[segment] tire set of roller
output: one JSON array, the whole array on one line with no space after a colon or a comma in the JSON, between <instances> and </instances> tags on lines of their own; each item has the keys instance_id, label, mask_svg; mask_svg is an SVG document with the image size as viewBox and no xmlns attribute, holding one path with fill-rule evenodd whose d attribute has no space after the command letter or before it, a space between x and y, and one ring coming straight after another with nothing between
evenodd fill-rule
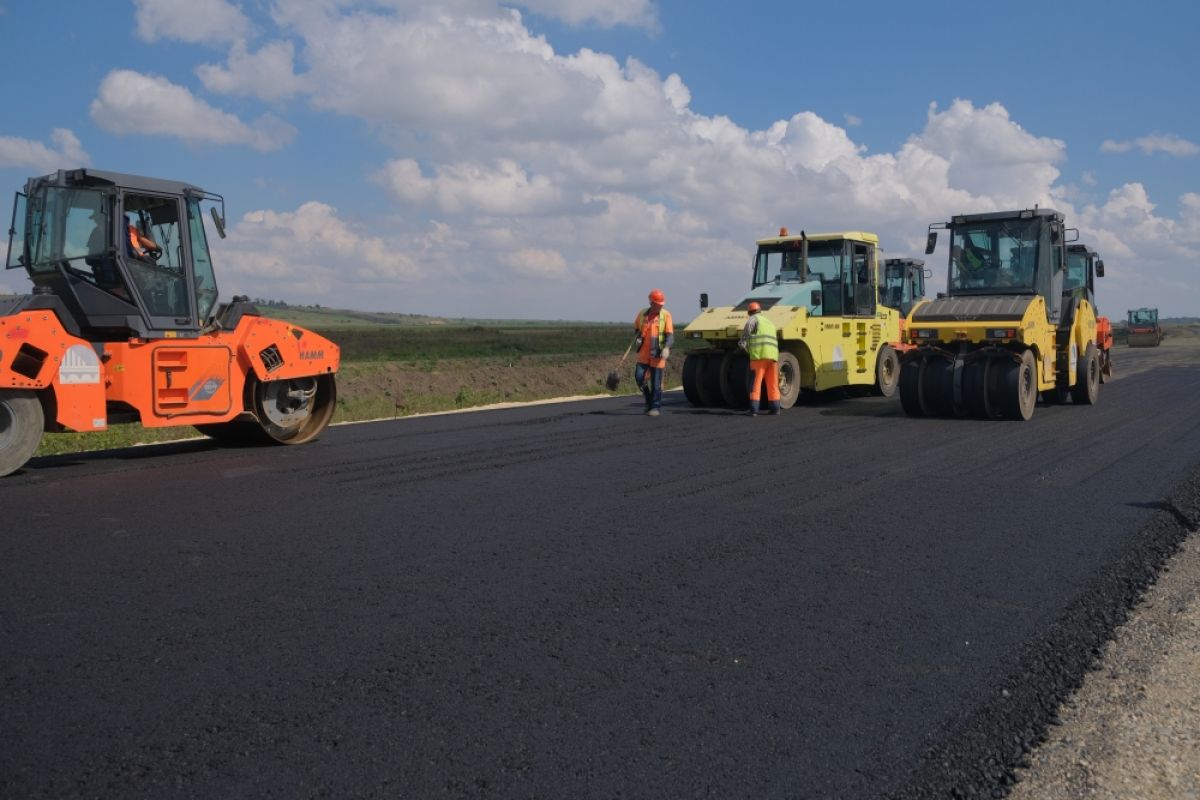
<instances>
[{"instance_id":1,"label":"tire set of roller","mask_svg":"<svg viewBox=\"0 0 1200 800\"><path fill-rule=\"evenodd\" d=\"M722 350L715 349L688 353L683 366L682 381L685 395L691 404L698 407L722 407L740 410L749 408L749 391L752 375L748 357L743 351L735 349ZM799 364L792 354L780 352L781 407L786 409L793 406L799 393ZM783 378L785 361L789 367L789 380ZM785 397L784 388L789 389Z\"/></svg>"},{"instance_id":2,"label":"tire set of roller","mask_svg":"<svg viewBox=\"0 0 1200 800\"><path fill-rule=\"evenodd\" d=\"M722 407L740 410L749 408L749 390L751 375L749 360L743 351L735 349L713 349L688 353L683 366L682 381L685 395L691 404L698 407ZM791 352L781 350L778 359L780 399L781 409L791 408L797 401L801 392L801 369L799 359ZM886 345L881 348L876 360L875 391L890 398L896 391L900 372L899 356L892 347Z\"/></svg>"},{"instance_id":3,"label":"tire set of roller","mask_svg":"<svg viewBox=\"0 0 1200 800\"><path fill-rule=\"evenodd\" d=\"M1037 362L1032 351L1027 349L1018 351L996 348L970 353L970 359L956 359L952 354L936 350L924 350L910 353L901 364L899 387L901 404L906 414L913 417L959 417L963 418L1029 420L1032 416L1038 397ZM1078 366L1076 383L1072 386L1060 384L1042 394L1048 403L1063 403L1069 399L1076 404L1091 405L1097 402L1102 366L1098 349L1090 342Z\"/></svg>"}]
</instances>

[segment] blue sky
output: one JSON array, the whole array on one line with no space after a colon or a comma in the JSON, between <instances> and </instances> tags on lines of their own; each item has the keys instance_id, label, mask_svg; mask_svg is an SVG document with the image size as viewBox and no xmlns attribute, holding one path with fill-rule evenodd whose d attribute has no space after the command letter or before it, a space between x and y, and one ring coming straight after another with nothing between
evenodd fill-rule
<instances>
[{"instance_id":1,"label":"blue sky","mask_svg":"<svg viewBox=\"0 0 1200 800\"><path fill-rule=\"evenodd\" d=\"M222 294L242 293L303 303L437 315L615 320L631 316L650 287L662 287L678 316L689 317L699 291L728 303L746 291L753 241L779 229L876 231L889 255L920 256L926 225L955 213L1041 205L1060 209L1107 261L1098 299L1101 311L1122 318L1126 308L1155 304L1167 315L1200 315L1200 130L1194 82L1200 71L1200 11L1191 3L731 3L636 0L534 0L514 5L485 0L139 0L0 2L0 63L6 75L0 138L0 185L17 190L27 176L78 165L186 180L226 196L231 236L214 246ZM23 291L28 284L18 272L0 273L0 289ZM945 252L931 256L934 289L942 284Z\"/></svg>"}]
</instances>

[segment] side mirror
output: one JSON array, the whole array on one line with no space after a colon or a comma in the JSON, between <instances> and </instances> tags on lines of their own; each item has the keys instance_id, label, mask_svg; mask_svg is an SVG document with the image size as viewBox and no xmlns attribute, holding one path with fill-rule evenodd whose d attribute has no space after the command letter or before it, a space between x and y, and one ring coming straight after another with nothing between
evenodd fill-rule
<instances>
[{"instance_id":1,"label":"side mirror","mask_svg":"<svg viewBox=\"0 0 1200 800\"><path fill-rule=\"evenodd\" d=\"M215 206L210 206L211 216L219 236L222 240L226 238L224 219L218 214Z\"/></svg>"},{"instance_id":2,"label":"side mirror","mask_svg":"<svg viewBox=\"0 0 1200 800\"><path fill-rule=\"evenodd\" d=\"M1104 272L1104 264L1103 260L1097 260L1095 267L1095 272L1097 277L1103 277L1105 273Z\"/></svg>"},{"instance_id":3,"label":"side mirror","mask_svg":"<svg viewBox=\"0 0 1200 800\"><path fill-rule=\"evenodd\" d=\"M932 254L935 250L937 239L937 233L931 230L928 234L925 254Z\"/></svg>"},{"instance_id":4,"label":"side mirror","mask_svg":"<svg viewBox=\"0 0 1200 800\"><path fill-rule=\"evenodd\" d=\"M709 304L709 299L707 293L701 293L699 299L699 303L701 310L707 309Z\"/></svg>"},{"instance_id":5,"label":"side mirror","mask_svg":"<svg viewBox=\"0 0 1200 800\"><path fill-rule=\"evenodd\" d=\"M822 295L821 290L817 289L813 289L811 293L810 302L811 306L816 307L822 305Z\"/></svg>"}]
</instances>

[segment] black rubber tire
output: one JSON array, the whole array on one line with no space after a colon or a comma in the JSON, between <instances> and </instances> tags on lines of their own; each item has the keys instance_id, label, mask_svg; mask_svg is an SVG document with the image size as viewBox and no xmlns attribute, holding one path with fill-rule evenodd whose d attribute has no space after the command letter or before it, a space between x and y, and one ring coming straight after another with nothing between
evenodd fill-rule
<instances>
[{"instance_id":1,"label":"black rubber tire","mask_svg":"<svg viewBox=\"0 0 1200 800\"><path fill-rule=\"evenodd\" d=\"M992 415L988 383L989 378L993 372L992 359L984 357L975 360L965 365L963 375L963 398L967 413L972 417L979 419L990 419Z\"/></svg>"},{"instance_id":2,"label":"black rubber tire","mask_svg":"<svg viewBox=\"0 0 1200 800\"><path fill-rule=\"evenodd\" d=\"M889 345L884 345L880 350L877 357L875 390L882 396L889 398L895 395L899 383L900 363L898 353Z\"/></svg>"},{"instance_id":3,"label":"black rubber tire","mask_svg":"<svg viewBox=\"0 0 1200 800\"><path fill-rule=\"evenodd\" d=\"M921 381L925 358L921 356L915 356L904 360L901 365L898 384L901 406L907 416L914 417L924 417L925 413L922 401Z\"/></svg>"},{"instance_id":4,"label":"black rubber tire","mask_svg":"<svg viewBox=\"0 0 1200 800\"><path fill-rule=\"evenodd\" d=\"M705 359L703 371L700 376L699 387L701 398L705 406L714 407L720 407L724 405L724 399L721 392L721 377L724 353L712 353Z\"/></svg>"},{"instance_id":5,"label":"black rubber tire","mask_svg":"<svg viewBox=\"0 0 1200 800\"><path fill-rule=\"evenodd\" d=\"M785 410L793 407L801 395L801 385L802 375L798 358L792 353L780 350L778 362L779 368L780 408Z\"/></svg>"},{"instance_id":6,"label":"black rubber tire","mask_svg":"<svg viewBox=\"0 0 1200 800\"><path fill-rule=\"evenodd\" d=\"M1032 417L1038 396L1037 381L1037 364L1031 350L1024 350L1019 362L1005 360L1001 362L1002 366L999 384L1001 407L1007 419L1026 421Z\"/></svg>"},{"instance_id":7,"label":"black rubber tire","mask_svg":"<svg viewBox=\"0 0 1200 800\"><path fill-rule=\"evenodd\" d=\"M704 372L704 362L708 356L703 353L693 353L686 356L682 370L682 382L685 395L688 401L694 406L701 407L705 405L703 401L700 388L701 378Z\"/></svg>"},{"instance_id":8,"label":"black rubber tire","mask_svg":"<svg viewBox=\"0 0 1200 800\"><path fill-rule=\"evenodd\" d=\"M1082 360L1077 366L1077 378L1076 383L1071 390L1071 394L1074 404L1094 405L1098 399L1101 366L1097 349L1094 344L1089 342Z\"/></svg>"},{"instance_id":9,"label":"black rubber tire","mask_svg":"<svg viewBox=\"0 0 1200 800\"><path fill-rule=\"evenodd\" d=\"M44 431L45 419L42 406L36 394L29 390L0 390L0 477L8 475L22 468L38 449Z\"/></svg>"},{"instance_id":10,"label":"black rubber tire","mask_svg":"<svg viewBox=\"0 0 1200 800\"><path fill-rule=\"evenodd\" d=\"M732 350L725 353L722 358L721 377L721 392L724 404L735 409L746 409L749 405L749 386L751 375L748 356L740 350Z\"/></svg>"},{"instance_id":11,"label":"black rubber tire","mask_svg":"<svg viewBox=\"0 0 1200 800\"><path fill-rule=\"evenodd\" d=\"M927 416L951 416L956 415L953 400L953 362L943 358L932 357L926 359L921 382L922 393L921 398L923 408Z\"/></svg>"}]
</instances>

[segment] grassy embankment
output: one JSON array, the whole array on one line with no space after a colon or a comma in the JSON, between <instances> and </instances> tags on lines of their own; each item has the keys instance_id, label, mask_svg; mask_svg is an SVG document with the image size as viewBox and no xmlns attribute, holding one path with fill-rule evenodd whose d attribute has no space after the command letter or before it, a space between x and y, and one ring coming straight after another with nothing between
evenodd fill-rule
<instances>
[{"instance_id":1,"label":"grassy embankment","mask_svg":"<svg viewBox=\"0 0 1200 800\"><path fill-rule=\"evenodd\" d=\"M261 308L264 314L315 330L337 343L342 351L338 406L334 419L341 422L479 406L497 402L541 399L562 394L604 393L594 369L574 386L527 383L513 367L524 367L524 374L539 370L561 371L564 365L619 355L629 343L629 329L627 325L554 321L457 320L394 314L376 314L323 309ZM138 424L115 425L105 432L46 434L37 455L44 455L104 449L197 436L192 427L144 428ZM413 376L433 378L449 372L459 376L458 381L436 381L410 380ZM490 376L486 381L474 381L471 376Z\"/></svg>"}]
</instances>

